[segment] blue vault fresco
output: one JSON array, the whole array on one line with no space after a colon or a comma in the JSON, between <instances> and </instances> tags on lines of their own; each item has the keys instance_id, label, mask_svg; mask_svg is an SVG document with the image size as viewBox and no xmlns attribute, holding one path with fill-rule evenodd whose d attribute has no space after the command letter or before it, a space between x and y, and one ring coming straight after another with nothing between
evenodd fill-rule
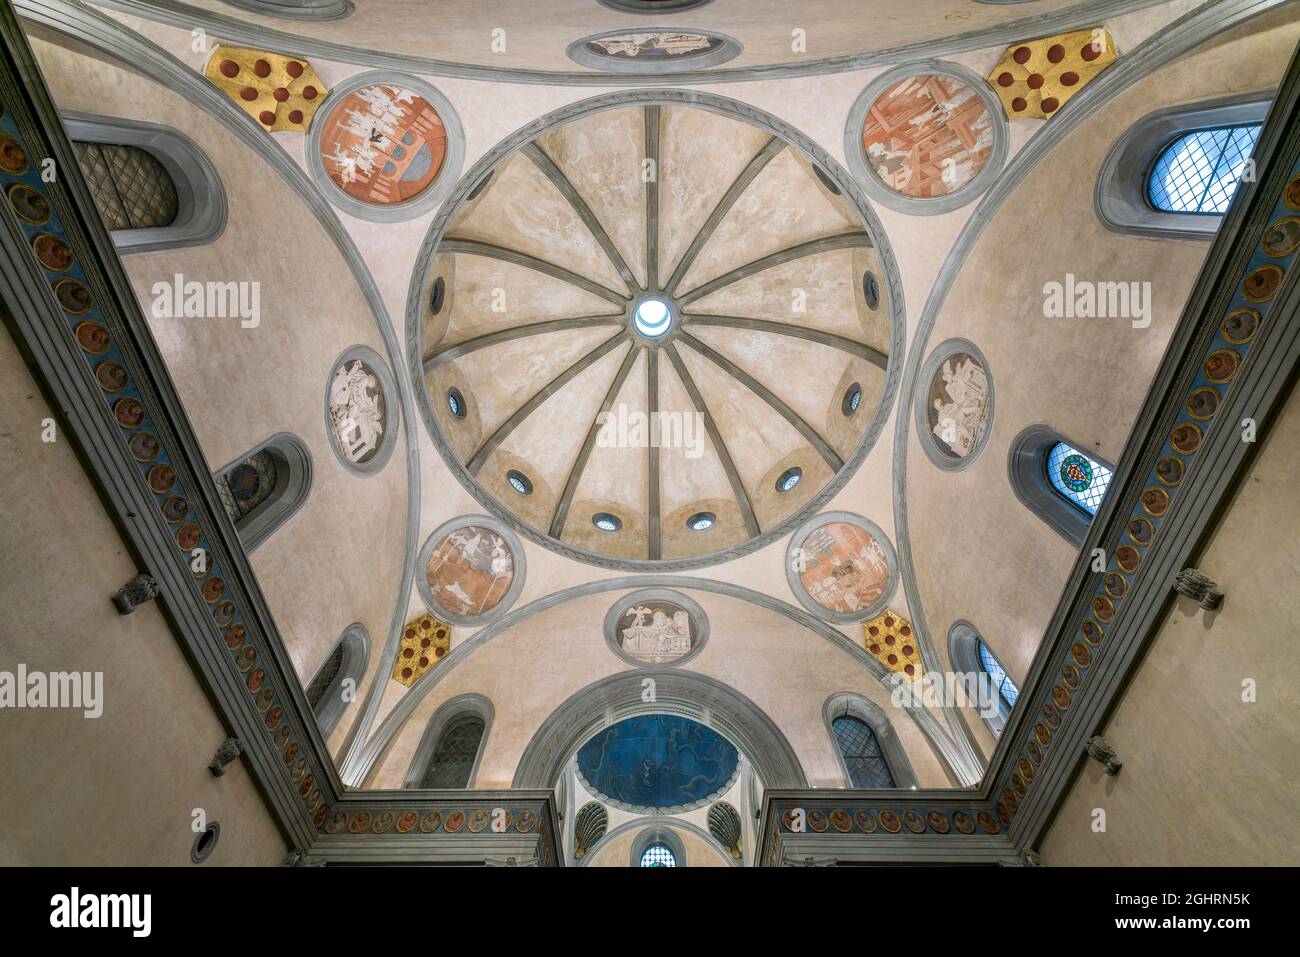
<instances>
[{"instance_id":1,"label":"blue vault fresco","mask_svg":"<svg viewBox=\"0 0 1300 957\"><path fill-rule=\"evenodd\" d=\"M668 715L642 715L622 720L599 732L577 752L578 771L591 789L609 800L643 810L699 804L726 787L732 781L738 767L738 752L730 742L709 728L687 718Z\"/></svg>"}]
</instances>

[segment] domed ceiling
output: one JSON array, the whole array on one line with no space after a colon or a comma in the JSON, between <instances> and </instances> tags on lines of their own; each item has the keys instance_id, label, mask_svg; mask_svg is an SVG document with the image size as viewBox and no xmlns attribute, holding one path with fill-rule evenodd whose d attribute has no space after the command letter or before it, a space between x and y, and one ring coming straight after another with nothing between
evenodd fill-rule
<instances>
[{"instance_id":1,"label":"domed ceiling","mask_svg":"<svg viewBox=\"0 0 1300 957\"><path fill-rule=\"evenodd\" d=\"M860 195L832 160L805 152L800 141L728 112L721 98L702 106L668 103L619 105L544 124L498 148L465 178L470 187L434 231L437 243L412 289L420 296L419 354L425 386L425 420L453 471L487 507L538 542L601 564L702 564L767 542L788 530L845 480L878 432L896 333L890 316L892 258Z\"/></svg>"}]
</instances>

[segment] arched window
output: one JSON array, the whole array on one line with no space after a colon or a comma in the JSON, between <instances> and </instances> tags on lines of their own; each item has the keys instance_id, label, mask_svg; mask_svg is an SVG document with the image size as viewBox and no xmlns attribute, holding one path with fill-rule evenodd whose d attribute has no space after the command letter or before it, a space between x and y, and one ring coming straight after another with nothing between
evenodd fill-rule
<instances>
[{"instance_id":1,"label":"arched window","mask_svg":"<svg viewBox=\"0 0 1300 957\"><path fill-rule=\"evenodd\" d=\"M1256 94L1161 110L1142 118L1122 135L1103 162L1095 197L1098 216L1108 228L1118 232L1181 238L1210 238L1217 230L1248 167L1249 160L1272 99Z\"/></svg>"},{"instance_id":2,"label":"arched window","mask_svg":"<svg viewBox=\"0 0 1300 957\"><path fill-rule=\"evenodd\" d=\"M481 695L468 694L451 699L438 708L430 719L404 782L405 788L465 789L472 785L482 756L493 715L491 703Z\"/></svg>"},{"instance_id":3,"label":"arched window","mask_svg":"<svg viewBox=\"0 0 1300 957\"><path fill-rule=\"evenodd\" d=\"M88 189L119 254L205 244L215 239L224 229L227 213L226 197L214 165L194 143L175 130L157 124L67 112L62 117Z\"/></svg>"},{"instance_id":4,"label":"arched window","mask_svg":"<svg viewBox=\"0 0 1300 957\"><path fill-rule=\"evenodd\" d=\"M980 681L981 687L967 686L967 692L994 736L1000 736L1018 697L1018 688L972 624L963 620L953 623L949 633L948 650L953 669L960 675L973 676Z\"/></svg>"},{"instance_id":5,"label":"arched window","mask_svg":"<svg viewBox=\"0 0 1300 957\"><path fill-rule=\"evenodd\" d=\"M823 716L848 786L855 788L914 788L918 784L909 758L884 710L864 696L845 692L830 696L824 705Z\"/></svg>"},{"instance_id":6,"label":"arched window","mask_svg":"<svg viewBox=\"0 0 1300 957\"><path fill-rule=\"evenodd\" d=\"M1166 147L1159 156L1148 178L1148 198L1155 209L1167 212L1206 215L1221 215L1226 212L1239 184L1261 129L1260 123L1203 129L1181 135Z\"/></svg>"},{"instance_id":7,"label":"arched window","mask_svg":"<svg viewBox=\"0 0 1300 957\"><path fill-rule=\"evenodd\" d=\"M305 695L315 715L323 737L328 738L337 725L348 706L355 698L368 664L370 641L366 629L358 623L350 626L319 668L306 688Z\"/></svg>"},{"instance_id":8,"label":"arched window","mask_svg":"<svg viewBox=\"0 0 1300 957\"><path fill-rule=\"evenodd\" d=\"M1009 452L1008 475L1014 492L1023 504L1076 547L1082 546L1093 519L1103 500L1113 475L1113 466L1097 457L1081 451L1079 446L1046 427L1032 426L1022 431L1013 441Z\"/></svg>"},{"instance_id":9,"label":"arched window","mask_svg":"<svg viewBox=\"0 0 1300 957\"><path fill-rule=\"evenodd\" d=\"M246 552L250 552L263 542L306 502L312 479L312 467L309 452L301 439L289 433L279 433L219 470L214 477L218 493L227 514L234 524Z\"/></svg>"},{"instance_id":10,"label":"arched window","mask_svg":"<svg viewBox=\"0 0 1300 957\"><path fill-rule=\"evenodd\" d=\"M844 715L833 720L832 726L840 753L848 770L851 785L855 788L893 788L895 783L887 762L873 731L865 722L851 715Z\"/></svg>"},{"instance_id":11,"label":"arched window","mask_svg":"<svg viewBox=\"0 0 1300 957\"><path fill-rule=\"evenodd\" d=\"M645 848L640 857L639 867L676 867L676 858L672 851L666 844L656 842Z\"/></svg>"}]
</instances>

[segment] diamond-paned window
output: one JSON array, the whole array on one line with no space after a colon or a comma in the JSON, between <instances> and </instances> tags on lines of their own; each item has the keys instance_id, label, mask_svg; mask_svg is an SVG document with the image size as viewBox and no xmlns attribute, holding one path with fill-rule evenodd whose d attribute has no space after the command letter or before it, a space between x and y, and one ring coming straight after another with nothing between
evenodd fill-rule
<instances>
[{"instance_id":1,"label":"diamond-paned window","mask_svg":"<svg viewBox=\"0 0 1300 957\"><path fill-rule=\"evenodd\" d=\"M1225 213L1240 182L1262 127L1258 123L1198 130L1180 135L1161 152L1154 165L1147 184L1148 198L1154 208L1166 212L1189 214L1220 215Z\"/></svg>"}]
</instances>

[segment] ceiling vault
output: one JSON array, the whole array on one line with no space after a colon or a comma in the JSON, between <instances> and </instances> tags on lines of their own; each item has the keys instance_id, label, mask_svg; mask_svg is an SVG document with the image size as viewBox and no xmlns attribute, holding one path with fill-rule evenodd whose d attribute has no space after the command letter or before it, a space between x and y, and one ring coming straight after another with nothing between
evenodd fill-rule
<instances>
[{"instance_id":1,"label":"ceiling vault","mask_svg":"<svg viewBox=\"0 0 1300 957\"><path fill-rule=\"evenodd\" d=\"M679 378L704 422L705 427L729 481L745 522L748 534L752 537L758 536L761 531L748 494L724 441L693 379L684 364L673 343L669 342L663 348Z\"/></svg>"},{"instance_id":2,"label":"ceiling vault","mask_svg":"<svg viewBox=\"0 0 1300 957\"><path fill-rule=\"evenodd\" d=\"M824 438L803 418L770 390L747 372L729 359L683 330L678 338L755 393L801 434L836 473L843 467L843 461Z\"/></svg>"},{"instance_id":3,"label":"ceiling vault","mask_svg":"<svg viewBox=\"0 0 1300 957\"><path fill-rule=\"evenodd\" d=\"M756 273L793 261L826 252L851 248L868 248L873 245L869 236L865 231L854 231L809 241L778 251L738 267L676 298L679 304L684 307L729 285Z\"/></svg>"},{"instance_id":4,"label":"ceiling vault","mask_svg":"<svg viewBox=\"0 0 1300 957\"><path fill-rule=\"evenodd\" d=\"M526 337L564 331L609 325L621 324L625 321L622 315L575 317L551 320L495 331L447 347L423 359L423 366L426 373L435 367L481 349Z\"/></svg>"},{"instance_id":5,"label":"ceiling vault","mask_svg":"<svg viewBox=\"0 0 1300 957\"><path fill-rule=\"evenodd\" d=\"M785 142L773 136L751 160L721 198L693 239L664 288L670 295L675 291L699 253L740 196L768 163L785 148Z\"/></svg>"},{"instance_id":6,"label":"ceiling vault","mask_svg":"<svg viewBox=\"0 0 1300 957\"><path fill-rule=\"evenodd\" d=\"M642 289L625 260L596 216L565 174L545 152L533 141L522 147L521 151L531 159L565 198L593 236L622 278L630 294L635 294Z\"/></svg>"},{"instance_id":7,"label":"ceiling vault","mask_svg":"<svg viewBox=\"0 0 1300 957\"><path fill-rule=\"evenodd\" d=\"M446 238L438 245L437 253L456 253L497 259L541 272L582 289L622 307L626 306L630 298L592 280L557 265L518 251L479 241L453 238Z\"/></svg>"},{"instance_id":8,"label":"ceiling vault","mask_svg":"<svg viewBox=\"0 0 1300 957\"><path fill-rule=\"evenodd\" d=\"M710 326L732 328L792 337L814 342L847 352L865 360L883 370L887 368L888 356L875 348L838 334L777 321L738 317L695 314L684 314L683 321L695 326Z\"/></svg>"},{"instance_id":9,"label":"ceiling vault","mask_svg":"<svg viewBox=\"0 0 1300 957\"><path fill-rule=\"evenodd\" d=\"M604 415L610 411L630 372L638 355L645 351L645 347L634 347L629 350L606 392L598 413L594 418L567 478L562 494L556 505L549 531L550 537L558 539L562 533L574 495L601 430Z\"/></svg>"},{"instance_id":10,"label":"ceiling vault","mask_svg":"<svg viewBox=\"0 0 1300 957\"><path fill-rule=\"evenodd\" d=\"M499 426L466 463L466 468L472 475L476 475L492 452L533 412L550 397L570 381L616 348L630 339L630 334L625 329L603 342L558 375L534 394L518 409Z\"/></svg>"}]
</instances>

